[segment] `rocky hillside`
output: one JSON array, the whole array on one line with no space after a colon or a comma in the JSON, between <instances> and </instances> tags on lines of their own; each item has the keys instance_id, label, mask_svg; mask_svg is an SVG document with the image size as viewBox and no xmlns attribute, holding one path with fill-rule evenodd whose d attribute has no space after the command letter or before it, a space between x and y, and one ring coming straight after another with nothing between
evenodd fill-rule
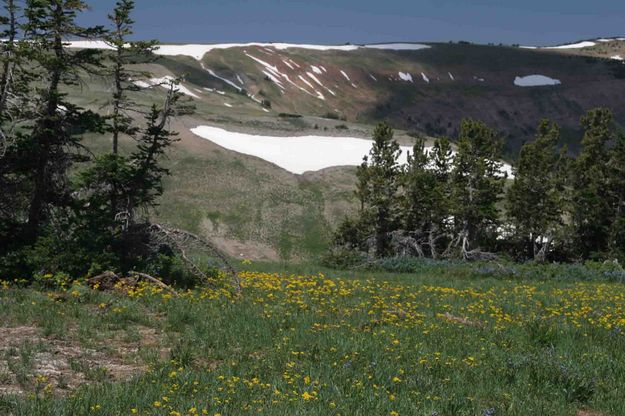
<instances>
[{"instance_id":1,"label":"rocky hillside","mask_svg":"<svg viewBox=\"0 0 625 416\"><path fill-rule=\"evenodd\" d=\"M369 123L386 120L401 129L423 132L430 135L454 135L463 116L479 118L496 127L507 136L507 149L512 153L524 141L531 137L540 118L549 117L562 125L568 142L575 145L579 117L586 109L597 106L613 107L619 122L625 121L625 108L620 104L625 90L625 64L616 58L625 46L625 41L615 40L583 48L534 49L464 44L396 44L361 47L348 46L322 49L276 45L251 45L212 49L203 55L199 50L195 57L174 55L183 51L172 48L165 50L170 55L160 59L159 64L176 74L186 73L188 82L202 88L212 88L216 91L248 94L250 101L270 103L273 111L344 118L350 121Z\"/></svg>"},{"instance_id":2,"label":"rocky hillside","mask_svg":"<svg viewBox=\"0 0 625 416\"><path fill-rule=\"evenodd\" d=\"M546 116L560 123L573 150L579 141L578 119L587 109L598 106L611 106L619 122L625 125L625 108L621 103L625 92L625 66L622 61L599 55L598 48L608 55L625 44L623 39L554 49L456 44L406 44L325 46L274 44L218 45L167 45L160 48L157 62L137 66L151 73L151 79L136 80L143 91L135 100L146 105L162 100L169 77L185 76L180 88L193 112L173 122L181 138L168 162L173 174L158 213L162 220L210 236L233 256L256 258L301 257L321 253L334 226L357 207L353 194L354 168L340 166L356 164L365 152L354 140L369 137L374 122L386 120L398 129L397 138L404 146L411 146L415 134L454 136L462 117L480 118L506 134L508 157L511 161L521 143L532 137L539 119ZM110 101L110 81L98 78L70 93L80 104L100 108ZM312 164L313 168L292 169L296 158L316 158L330 156L337 162ZM273 144L282 139L295 146L292 154L270 154ZM336 139L337 148L315 148L320 139ZM305 134L315 139L301 149L292 143ZM106 139L94 137L90 147L108 149ZM106 48L104 44L75 42L72 46ZM344 154L354 148L358 155Z\"/></svg>"}]
</instances>

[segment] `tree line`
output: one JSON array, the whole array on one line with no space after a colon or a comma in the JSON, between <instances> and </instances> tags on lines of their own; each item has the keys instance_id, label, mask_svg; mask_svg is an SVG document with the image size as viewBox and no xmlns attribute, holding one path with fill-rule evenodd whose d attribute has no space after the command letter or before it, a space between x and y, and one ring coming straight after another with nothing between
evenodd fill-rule
<instances>
[{"instance_id":1,"label":"tree line","mask_svg":"<svg viewBox=\"0 0 625 416\"><path fill-rule=\"evenodd\" d=\"M357 215L344 221L336 231L327 261L338 265L370 259L398 256L484 260L506 257L518 261L547 261L574 262L588 260L625 260L625 135L617 131L611 110L597 107L581 117L581 126L584 132L578 157L571 157L566 147L559 147L561 132L555 123L544 119L537 128L536 139L522 146L511 177L505 174L501 160L503 141L496 131L476 120L464 120L455 144L446 138L435 139L432 148L426 148L425 139L418 139L404 166L399 163L400 146L393 138L393 130L384 123L374 130L372 149L357 171L356 194L361 205Z\"/></svg>"},{"instance_id":2,"label":"tree line","mask_svg":"<svg viewBox=\"0 0 625 416\"><path fill-rule=\"evenodd\" d=\"M81 0L3 0L0 69L0 276L25 277L42 271L53 272L60 270L78 275L101 270L125 271L145 268L165 256L173 257L170 249L155 241L148 214L163 192L162 179L170 173L162 164L166 151L176 140L176 133L169 130L170 118L184 109L174 80L168 85L168 92L161 103L146 107L136 104L136 96L142 92L135 82L149 78L150 74L132 69L134 64L152 62L157 42L132 42L134 0L117 0L105 26L83 27L78 22L80 13L87 9L87 3ZM86 109L68 98L67 89L80 87L94 79L105 80L111 93L106 107ZM111 51L68 48L68 41L77 39L103 40ZM95 156L82 141L89 134L108 141L110 150ZM122 151L120 145L122 139L132 142L128 151Z\"/></svg>"}]
</instances>

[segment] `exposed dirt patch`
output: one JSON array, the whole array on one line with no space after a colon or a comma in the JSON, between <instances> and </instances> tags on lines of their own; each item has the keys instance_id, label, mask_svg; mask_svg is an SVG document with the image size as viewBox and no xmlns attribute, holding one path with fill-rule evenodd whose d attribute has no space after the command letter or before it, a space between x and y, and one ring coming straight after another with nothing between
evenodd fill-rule
<instances>
[{"instance_id":1,"label":"exposed dirt patch","mask_svg":"<svg viewBox=\"0 0 625 416\"><path fill-rule=\"evenodd\" d=\"M577 412L577 416L605 416L603 413L590 410L580 410Z\"/></svg>"},{"instance_id":2,"label":"exposed dirt patch","mask_svg":"<svg viewBox=\"0 0 625 416\"><path fill-rule=\"evenodd\" d=\"M476 327L480 327L483 325L479 322L474 321L467 319L469 318L454 316L448 312L443 315L442 314L442 318L448 321L461 324L467 326Z\"/></svg>"},{"instance_id":3,"label":"exposed dirt patch","mask_svg":"<svg viewBox=\"0 0 625 416\"><path fill-rule=\"evenodd\" d=\"M120 381L129 379L147 370L147 365L140 355L141 350L154 349L161 359L167 351L161 348L161 335L153 328L139 327L133 329L131 340L121 334L114 334L101 349L86 348L74 340L63 340L41 336L39 328L28 326L11 328L0 327L0 395L7 394L42 393L66 394L82 385L107 381Z\"/></svg>"}]
</instances>

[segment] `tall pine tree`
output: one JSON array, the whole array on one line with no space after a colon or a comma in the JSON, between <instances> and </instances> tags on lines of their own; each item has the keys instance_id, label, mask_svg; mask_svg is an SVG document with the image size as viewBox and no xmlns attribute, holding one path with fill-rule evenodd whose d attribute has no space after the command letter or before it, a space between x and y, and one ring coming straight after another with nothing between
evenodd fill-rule
<instances>
[{"instance_id":1,"label":"tall pine tree","mask_svg":"<svg viewBox=\"0 0 625 416\"><path fill-rule=\"evenodd\" d=\"M84 110L66 100L66 94L62 92L62 86L76 84L79 79L79 71L98 64L97 51L91 50L69 51L65 43L69 38L80 37L88 38L101 34L101 28L84 28L77 23L78 14L87 8L86 4L79 0L27 0L25 10L26 21L25 34L30 46L31 58L41 69L42 86L38 88L36 100L37 110L30 134L24 138L27 142L26 154L21 156L30 162L23 173L28 176L31 183L25 234L28 240L34 240L41 232L42 228L50 218L51 211L57 208L63 209L72 205L72 199L67 173L77 159L81 134L98 128L101 120L94 112Z\"/></svg>"},{"instance_id":2,"label":"tall pine tree","mask_svg":"<svg viewBox=\"0 0 625 416\"><path fill-rule=\"evenodd\" d=\"M598 258L609 249L610 230L613 217L613 204L610 191L610 157L609 144L613 142L615 138L613 127L613 116L611 110L604 108L598 108L590 111L580 119L584 132L581 151L575 162L572 181L572 200L573 204L572 221L574 229L578 255L583 259Z\"/></svg>"},{"instance_id":3,"label":"tall pine tree","mask_svg":"<svg viewBox=\"0 0 625 416\"><path fill-rule=\"evenodd\" d=\"M520 242L524 252L521 258L532 258L537 261L545 261L549 248L562 222L563 212L562 180L559 167L561 158L557 150L557 146L560 136L559 127L544 119L539 126L536 140L523 146L515 169L515 176L514 181L507 194L507 214L514 228L515 235Z\"/></svg>"},{"instance_id":4,"label":"tall pine tree","mask_svg":"<svg viewBox=\"0 0 625 416\"><path fill-rule=\"evenodd\" d=\"M390 253L390 233L396 229L399 212L400 167L397 161L401 153L399 144L393 139L394 133L389 125L382 123L375 128L373 135L373 146L368 157L358 171L358 190L363 203L363 215L369 220L374 231L375 247L375 257L384 257Z\"/></svg>"},{"instance_id":5,"label":"tall pine tree","mask_svg":"<svg viewBox=\"0 0 625 416\"><path fill-rule=\"evenodd\" d=\"M502 142L497 133L481 122L470 120L463 120L458 141L458 150L454 162L454 167L452 175L453 197L453 211L455 226L455 246L460 248L462 257L468 260L479 258L484 254L484 249L492 249L497 235L500 216L498 204L502 197L506 176L502 172L501 154Z\"/></svg>"}]
</instances>

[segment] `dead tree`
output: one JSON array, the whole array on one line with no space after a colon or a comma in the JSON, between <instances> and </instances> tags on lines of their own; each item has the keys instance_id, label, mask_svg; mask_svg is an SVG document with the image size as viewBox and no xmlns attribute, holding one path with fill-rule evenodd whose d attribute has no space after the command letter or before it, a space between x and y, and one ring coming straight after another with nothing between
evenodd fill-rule
<instances>
[{"instance_id":1,"label":"dead tree","mask_svg":"<svg viewBox=\"0 0 625 416\"><path fill-rule=\"evenodd\" d=\"M206 239L184 230L167 227L160 224L151 224L150 231L154 241L158 244L164 243L170 246L177 251L192 274L204 282L210 282L209 278L189 256L189 250L196 248L208 252L220 261L237 291L241 292L241 284L237 273L225 254L214 245Z\"/></svg>"}]
</instances>

